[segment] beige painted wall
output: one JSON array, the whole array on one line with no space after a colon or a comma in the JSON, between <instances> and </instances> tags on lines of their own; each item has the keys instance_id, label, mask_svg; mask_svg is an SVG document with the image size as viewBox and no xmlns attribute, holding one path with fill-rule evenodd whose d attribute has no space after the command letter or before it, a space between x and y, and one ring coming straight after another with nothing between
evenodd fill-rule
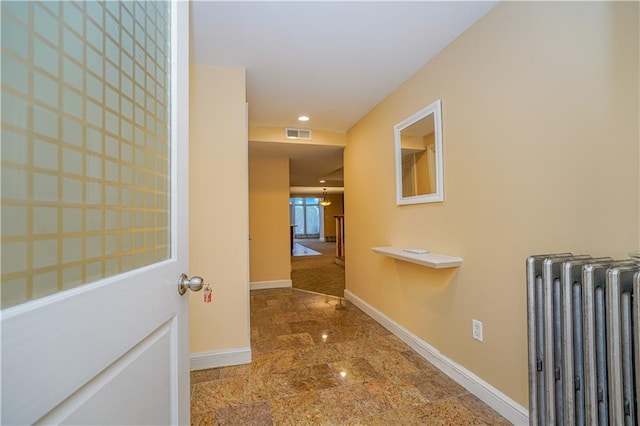
<instances>
[{"instance_id":1,"label":"beige painted wall","mask_svg":"<svg viewBox=\"0 0 640 426\"><path fill-rule=\"evenodd\" d=\"M325 239L328 237L336 237L336 225L334 216L337 215L343 214L343 194L327 194L327 198L333 203L323 209L324 223L324 233Z\"/></svg>"},{"instance_id":2,"label":"beige painted wall","mask_svg":"<svg viewBox=\"0 0 640 426\"><path fill-rule=\"evenodd\" d=\"M201 275L211 284L213 291L213 303L205 304L202 300L202 292L190 294L190 336L192 353L202 353L241 348L250 348L249 318L248 197L248 157L244 69L231 69L192 65L190 72L190 234L190 275Z\"/></svg>"},{"instance_id":3,"label":"beige painted wall","mask_svg":"<svg viewBox=\"0 0 640 426\"><path fill-rule=\"evenodd\" d=\"M272 142L289 143L298 144L302 143L306 144L317 145L342 146L346 146L346 133L336 132L332 132L317 130L312 130L312 141L287 139L285 137L285 128L281 127L267 127L251 126L249 129L249 141ZM303 126L298 126L301 128L306 128Z\"/></svg>"},{"instance_id":4,"label":"beige painted wall","mask_svg":"<svg viewBox=\"0 0 640 426\"><path fill-rule=\"evenodd\" d=\"M345 194L346 232L349 250L346 272L347 289L522 405L528 406L525 271L525 259L530 254L567 251L623 257L640 243L639 111L639 56L638 3L536 2L502 2L381 103L348 132L345 154ZM442 99L444 156L444 203L395 206L393 151L393 125L437 99ZM388 245L421 248L465 258L460 269L434 270L376 255L369 248ZM471 319L484 322L484 343L473 340L471 336Z\"/></svg>"},{"instance_id":5,"label":"beige painted wall","mask_svg":"<svg viewBox=\"0 0 640 426\"><path fill-rule=\"evenodd\" d=\"M249 161L249 228L251 237L250 246L250 279L251 283L267 281L290 280L291 264L289 210L289 158L261 158L251 157Z\"/></svg>"}]
</instances>

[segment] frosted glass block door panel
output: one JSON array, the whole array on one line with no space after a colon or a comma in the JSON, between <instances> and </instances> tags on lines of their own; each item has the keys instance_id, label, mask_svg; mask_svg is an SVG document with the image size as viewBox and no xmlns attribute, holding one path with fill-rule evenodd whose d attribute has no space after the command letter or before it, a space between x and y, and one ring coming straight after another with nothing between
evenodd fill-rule
<instances>
[{"instance_id":1,"label":"frosted glass block door panel","mask_svg":"<svg viewBox=\"0 0 640 426\"><path fill-rule=\"evenodd\" d=\"M94 1L79 1L1 2L1 100L2 104L1 143L2 216L1 239L1 299L3 308L165 260L170 256L169 225L170 120L169 107L169 3L161 1Z\"/></svg>"}]
</instances>

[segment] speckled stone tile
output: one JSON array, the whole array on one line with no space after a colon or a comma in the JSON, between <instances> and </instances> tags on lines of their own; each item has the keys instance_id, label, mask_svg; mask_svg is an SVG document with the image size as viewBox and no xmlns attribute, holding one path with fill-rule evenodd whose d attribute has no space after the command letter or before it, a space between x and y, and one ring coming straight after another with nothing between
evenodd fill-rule
<instances>
[{"instance_id":1,"label":"speckled stone tile","mask_svg":"<svg viewBox=\"0 0 640 426\"><path fill-rule=\"evenodd\" d=\"M466 394L457 398L465 407L471 411L484 423L491 425L511 425L511 423L475 396L471 394Z\"/></svg>"},{"instance_id":2,"label":"speckled stone tile","mask_svg":"<svg viewBox=\"0 0 640 426\"><path fill-rule=\"evenodd\" d=\"M194 385L200 383L219 379L221 373L219 368L215 368L211 369L208 369L192 371L190 375L191 384Z\"/></svg>"},{"instance_id":3,"label":"speckled stone tile","mask_svg":"<svg viewBox=\"0 0 640 426\"><path fill-rule=\"evenodd\" d=\"M214 425L215 411L213 410L201 413L194 413L192 409L191 418L191 425L196 426L210 426Z\"/></svg>"},{"instance_id":4,"label":"speckled stone tile","mask_svg":"<svg viewBox=\"0 0 640 426\"><path fill-rule=\"evenodd\" d=\"M376 371L365 359L358 358L348 360L335 362L329 365L335 377L339 383L345 386L374 380L380 377Z\"/></svg>"},{"instance_id":5,"label":"speckled stone tile","mask_svg":"<svg viewBox=\"0 0 640 426\"><path fill-rule=\"evenodd\" d=\"M288 298L282 297L278 298L267 299L265 304L269 307L276 307L281 309L284 307L288 307L292 305L292 301Z\"/></svg>"},{"instance_id":6,"label":"speckled stone tile","mask_svg":"<svg viewBox=\"0 0 640 426\"><path fill-rule=\"evenodd\" d=\"M317 345L327 345L346 341L351 340L355 338L353 334L345 333L344 329L328 325L326 329L323 331L312 334L312 337Z\"/></svg>"},{"instance_id":7,"label":"speckled stone tile","mask_svg":"<svg viewBox=\"0 0 640 426\"><path fill-rule=\"evenodd\" d=\"M281 312L271 315L271 321L275 324L282 324L300 321L303 320L299 317L300 313L298 312L283 312L279 311Z\"/></svg>"},{"instance_id":8,"label":"speckled stone tile","mask_svg":"<svg viewBox=\"0 0 640 426\"><path fill-rule=\"evenodd\" d=\"M427 402L418 389L406 381L400 378L391 378L393 379L371 381L364 384L367 390L370 394L385 398L390 403L393 408L422 404Z\"/></svg>"},{"instance_id":9,"label":"speckled stone tile","mask_svg":"<svg viewBox=\"0 0 640 426\"><path fill-rule=\"evenodd\" d=\"M284 374L270 374L268 375L263 375L251 376L247 378L244 397L245 401L251 402L266 401L293 395L297 393L295 389L291 385Z\"/></svg>"},{"instance_id":10,"label":"speckled stone tile","mask_svg":"<svg viewBox=\"0 0 640 426\"><path fill-rule=\"evenodd\" d=\"M310 302L308 302L304 305L310 310L321 310L326 309L330 310L335 309L336 304L339 304L339 299L335 298L328 298L325 300L321 298L321 300L316 299Z\"/></svg>"},{"instance_id":11,"label":"speckled stone tile","mask_svg":"<svg viewBox=\"0 0 640 426\"><path fill-rule=\"evenodd\" d=\"M251 326L250 329L250 335L252 340L256 338L260 337L260 332L259 327L255 326Z\"/></svg>"},{"instance_id":12,"label":"speckled stone tile","mask_svg":"<svg viewBox=\"0 0 640 426\"><path fill-rule=\"evenodd\" d=\"M265 308L267 307L267 303L268 297L266 296L256 296L252 294L250 297L250 307L253 313L254 312L261 308Z\"/></svg>"},{"instance_id":13,"label":"speckled stone tile","mask_svg":"<svg viewBox=\"0 0 640 426\"><path fill-rule=\"evenodd\" d=\"M413 426L433 425L439 423L427 423L423 417L423 406L410 406L397 409L393 409L380 414L378 414L363 418L355 419L343 424L347 426L388 426L392 425ZM451 426L458 426L452 424Z\"/></svg>"},{"instance_id":14,"label":"speckled stone tile","mask_svg":"<svg viewBox=\"0 0 640 426\"><path fill-rule=\"evenodd\" d=\"M277 336L276 338L281 344L285 348L296 348L306 346L314 346L315 344L311 336L308 332L300 332L295 334L283 335Z\"/></svg>"},{"instance_id":15,"label":"speckled stone tile","mask_svg":"<svg viewBox=\"0 0 640 426\"><path fill-rule=\"evenodd\" d=\"M318 300L319 295L317 293L309 292L310 291L294 290L292 288L290 297L297 302L301 302L304 303L309 300L314 301ZM334 296L322 296L323 299L327 297L331 298Z\"/></svg>"},{"instance_id":16,"label":"speckled stone tile","mask_svg":"<svg viewBox=\"0 0 640 426\"><path fill-rule=\"evenodd\" d=\"M287 379L292 388L298 393L315 390L320 390L333 387L337 387L339 384L328 365L326 364L315 365L296 369L282 373Z\"/></svg>"},{"instance_id":17,"label":"speckled stone tile","mask_svg":"<svg viewBox=\"0 0 640 426\"><path fill-rule=\"evenodd\" d=\"M262 402L260 403L248 404L228 407L216 410L215 417L217 424L221 426L225 425L250 426L268 426L273 425L272 417L269 402Z\"/></svg>"},{"instance_id":18,"label":"speckled stone tile","mask_svg":"<svg viewBox=\"0 0 640 426\"><path fill-rule=\"evenodd\" d=\"M256 327L260 335L255 338L261 338L274 337L282 335L288 335L294 333L290 327L288 323L280 324L276 324L270 323L266 325L259 325Z\"/></svg>"},{"instance_id":19,"label":"speckled stone tile","mask_svg":"<svg viewBox=\"0 0 640 426\"><path fill-rule=\"evenodd\" d=\"M245 386L245 378L229 378L196 384L193 395L191 399L191 410L192 414L199 414L235 404L240 404L244 402L243 398Z\"/></svg>"},{"instance_id":20,"label":"speckled stone tile","mask_svg":"<svg viewBox=\"0 0 640 426\"><path fill-rule=\"evenodd\" d=\"M369 317L357 308L348 308L346 309L335 309L332 311L323 311L323 314L326 316L336 324L353 325L357 324L361 321L372 321Z\"/></svg>"},{"instance_id":21,"label":"speckled stone tile","mask_svg":"<svg viewBox=\"0 0 640 426\"><path fill-rule=\"evenodd\" d=\"M287 349L290 348L296 348L308 346L314 346L315 344L309 333L299 333L295 334L291 334L272 337L254 339L252 342L252 351L257 354L267 352Z\"/></svg>"},{"instance_id":22,"label":"speckled stone tile","mask_svg":"<svg viewBox=\"0 0 640 426\"><path fill-rule=\"evenodd\" d=\"M433 403L411 406L390 410L383 413L357 419L345 424L352 425L372 425L381 426L394 425L413 426L418 425L441 426L454 426L477 425L484 424L472 412L468 410L458 401L454 399Z\"/></svg>"},{"instance_id":23,"label":"speckled stone tile","mask_svg":"<svg viewBox=\"0 0 640 426\"><path fill-rule=\"evenodd\" d=\"M252 360L250 364L197 371L191 374L191 424L204 425L230 424L247 425L336 425L341 424L414 425L508 424L508 422L441 372L393 335L349 302L340 303L339 299L288 288L251 291L251 326Z\"/></svg>"},{"instance_id":24,"label":"speckled stone tile","mask_svg":"<svg viewBox=\"0 0 640 426\"><path fill-rule=\"evenodd\" d=\"M281 373L251 376L246 382L244 399L247 401L260 401L271 400L306 392L333 387L337 387L338 383L334 377L329 367L325 364L294 369Z\"/></svg>"},{"instance_id":25,"label":"speckled stone tile","mask_svg":"<svg viewBox=\"0 0 640 426\"><path fill-rule=\"evenodd\" d=\"M419 372L406 375L405 377L407 381L417 388L426 399L431 402L453 397L464 395L468 393L463 387L441 372L425 371L419 371Z\"/></svg>"},{"instance_id":26,"label":"speckled stone tile","mask_svg":"<svg viewBox=\"0 0 640 426\"><path fill-rule=\"evenodd\" d=\"M273 315L281 313L282 311L280 307L274 306L268 306L255 309L251 306L250 318L257 321L261 319L266 319Z\"/></svg>"},{"instance_id":27,"label":"speckled stone tile","mask_svg":"<svg viewBox=\"0 0 640 426\"><path fill-rule=\"evenodd\" d=\"M252 324L272 323L271 317L278 314L282 313L282 310L276 307L265 307L267 308L262 308L254 310L250 313L250 317Z\"/></svg>"},{"instance_id":28,"label":"speckled stone tile","mask_svg":"<svg viewBox=\"0 0 640 426\"><path fill-rule=\"evenodd\" d=\"M239 377L243 376L247 376L251 374L251 364L241 364L243 365L229 366L220 368L220 374L221 378Z\"/></svg>"},{"instance_id":29,"label":"speckled stone tile","mask_svg":"<svg viewBox=\"0 0 640 426\"><path fill-rule=\"evenodd\" d=\"M434 372L440 372L436 367L413 350L406 350L399 353L403 356L417 368L420 370Z\"/></svg>"},{"instance_id":30,"label":"speckled stone tile","mask_svg":"<svg viewBox=\"0 0 640 426\"><path fill-rule=\"evenodd\" d=\"M367 359L370 357L376 356L380 353L377 345L372 343L372 338L367 339L362 339L338 342L332 345L342 355L342 359L363 358Z\"/></svg>"},{"instance_id":31,"label":"speckled stone tile","mask_svg":"<svg viewBox=\"0 0 640 426\"><path fill-rule=\"evenodd\" d=\"M425 424L444 425L455 425L459 426L472 425L480 425L485 424L475 414L468 409L457 399L449 399L421 406L422 415L420 417L425 420Z\"/></svg>"},{"instance_id":32,"label":"speckled stone tile","mask_svg":"<svg viewBox=\"0 0 640 426\"><path fill-rule=\"evenodd\" d=\"M329 424L331 420L326 409L317 392L306 392L293 396L270 401L271 407L271 411L274 424L285 426L310 425L316 425Z\"/></svg>"},{"instance_id":33,"label":"speckled stone tile","mask_svg":"<svg viewBox=\"0 0 640 426\"><path fill-rule=\"evenodd\" d=\"M379 335L379 331L365 326L352 326L348 327L340 325L329 324L327 335L319 334L312 335L316 344L327 344L343 342L355 340L368 339Z\"/></svg>"},{"instance_id":34,"label":"speckled stone tile","mask_svg":"<svg viewBox=\"0 0 640 426\"><path fill-rule=\"evenodd\" d=\"M332 345L328 345L324 346L319 346L298 348L295 352L294 358L296 366L307 366L325 363L331 363L343 359L343 354Z\"/></svg>"},{"instance_id":35,"label":"speckled stone tile","mask_svg":"<svg viewBox=\"0 0 640 426\"><path fill-rule=\"evenodd\" d=\"M324 329L311 335L317 345L331 345L337 343L348 341L350 340L349 336L344 334L341 329L328 325Z\"/></svg>"},{"instance_id":36,"label":"speckled stone tile","mask_svg":"<svg viewBox=\"0 0 640 426\"><path fill-rule=\"evenodd\" d=\"M330 419L332 423L339 423L349 421L357 418L361 418L386 411L393 408L390 402L382 395L371 394L363 383L350 386L333 388L318 391L326 416Z\"/></svg>"},{"instance_id":37,"label":"speckled stone tile","mask_svg":"<svg viewBox=\"0 0 640 426\"><path fill-rule=\"evenodd\" d=\"M399 352L384 351L378 353L378 355L367 358L367 360L380 375L384 377L396 377L418 372L420 371L413 363L408 360Z\"/></svg>"},{"instance_id":38,"label":"speckled stone tile","mask_svg":"<svg viewBox=\"0 0 640 426\"><path fill-rule=\"evenodd\" d=\"M370 338L368 343L373 346L376 350L381 351L397 352L401 353L405 351L410 350L407 345L398 338L391 333L387 332L388 333L384 334Z\"/></svg>"},{"instance_id":39,"label":"speckled stone tile","mask_svg":"<svg viewBox=\"0 0 640 426\"><path fill-rule=\"evenodd\" d=\"M308 333L311 335L322 334L322 332L329 330L329 325L327 320L319 319L313 319L315 320L298 321L289 323L288 325L292 333Z\"/></svg>"},{"instance_id":40,"label":"speckled stone tile","mask_svg":"<svg viewBox=\"0 0 640 426\"><path fill-rule=\"evenodd\" d=\"M371 337L388 335L391 333L385 328L376 322L372 320L367 320L369 321L365 321L357 327L360 331L368 333Z\"/></svg>"},{"instance_id":41,"label":"speckled stone tile","mask_svg":"<svg viewBox=\"0 0 640 426\"><path fill-rule=\"evenodd\" d=\"M253 355L253 359L251 365L251 374L267 374L285 371L291 369L294 362L295 351L291 349L287 350L263 353Z\"/></svg>"},{"instance_id":42,"label":"speckled stone tile","mask_svg":"<svg viewBox=\"0 0 640 426\"><path fill-rule=\"evenodd\" d=\"M326 316L324 315L323 311L307 311L305 312L297 312L298 316L298 321L317 320L326 320Z\"/></svg>"},{"instance_id":43,"label":"speckled stone tile","mask_svg":"<svg viewBox=\"0 0 640 426\"><path fill-rule=\"evenodd\" d=\"M315 313L316 309L310 309L308 305L304 303L300 303L292 298L292 303L289 305L280 308L284 311L304 312L308 312L311 311Z\"/></svg>"}]
</instances>

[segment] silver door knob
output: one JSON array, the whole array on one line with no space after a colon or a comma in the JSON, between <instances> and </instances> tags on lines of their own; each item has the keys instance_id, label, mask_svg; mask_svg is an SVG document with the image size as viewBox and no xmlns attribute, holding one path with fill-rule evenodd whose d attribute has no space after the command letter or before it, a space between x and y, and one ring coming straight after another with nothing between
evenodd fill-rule
<instances>
[{"instance_id":1,"label":"silver door knob","mask_svg":"<svg viewBox=\"0 0 640 426\"><path fill-rule=\"evenodd\" d=\"M178 283L178 291L180 295L184 295L188 289L195 292L201 290L205 284L203 278L198 276L194 276L189 279L187 275L183 273L179 276Z\"/></svg>"}]
</instances>

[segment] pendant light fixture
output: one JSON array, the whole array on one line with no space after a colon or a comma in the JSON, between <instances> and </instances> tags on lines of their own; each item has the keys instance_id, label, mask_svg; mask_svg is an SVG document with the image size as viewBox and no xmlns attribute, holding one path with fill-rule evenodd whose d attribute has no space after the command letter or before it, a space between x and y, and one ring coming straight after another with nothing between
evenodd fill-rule
<instances>
[{"instance_id":1,"label":"pendant light fixture","mask_svg":"<svg viewBox=\"0 0 640 426\"><path fill-rule=\"evenodd\" d=\"M323 199L318 203L324 207L330 206L331 202L327 197L327 192L325 187L323 190Z\"/></svg>"}]
</instances>

